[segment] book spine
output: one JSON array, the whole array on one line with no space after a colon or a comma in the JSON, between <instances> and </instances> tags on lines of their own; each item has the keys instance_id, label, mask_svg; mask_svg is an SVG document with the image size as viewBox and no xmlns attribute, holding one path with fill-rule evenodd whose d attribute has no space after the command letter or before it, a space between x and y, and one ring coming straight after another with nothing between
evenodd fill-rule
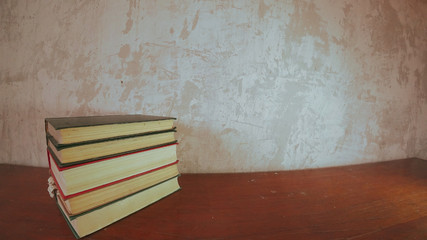
<instances>
[{"instance_id":1,"label":"book spine","mask_svg":"<svg viewBox=\"0 0 427 240\"><path fill-rule=\"evenodd\" d=\"M50 159L50 154L48 149L46 149L47 155L47 157L49 169L51 168Z\"/></svg>"}]
</instances>

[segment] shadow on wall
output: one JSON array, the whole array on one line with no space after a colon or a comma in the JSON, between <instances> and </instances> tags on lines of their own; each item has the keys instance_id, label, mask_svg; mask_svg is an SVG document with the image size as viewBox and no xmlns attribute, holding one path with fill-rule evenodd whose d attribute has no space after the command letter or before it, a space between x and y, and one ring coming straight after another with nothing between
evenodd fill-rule
<instances>
[{"instance_id":1,"label":"shadow on wall","mask_svg":"<svg viewBox=\"0 0 427 240\"><path fill-rule=\"evenodd\" d=\"M229 145L225 144L220 134L216 134L207 126L202 123L201 125L196 127L187 125L178 120L176 123L177 131L176 135L178 142L177 154L180 161L179 167L181 172L189 173L224 172L236 172L243 163L239 161L241 158L233 158L232 152ZM248 153L241 153L242 155L246 155Z\"/></svg>"},{"instance_id":2,"label":"shadow on wall","mask_svg":"<svg viewBox=\"0 0 427 240\"><path fill-rule=\"evenodd\" d=\"M177 154L180 161L179 167L181 172L186 173L225 173L242 172L265 171L272 171L278 169L283 169L282 162L283 158L281 149L273 149L273 153L267 149L274 147L270 145L270 142L262 143L251 141L247 138L254 137L254 133L250 133L229 128L217 130L204 121L193 126L178 119L176 123L177 131L176 136L179 143L177 149Z\"/></svg>"}]
</instances>

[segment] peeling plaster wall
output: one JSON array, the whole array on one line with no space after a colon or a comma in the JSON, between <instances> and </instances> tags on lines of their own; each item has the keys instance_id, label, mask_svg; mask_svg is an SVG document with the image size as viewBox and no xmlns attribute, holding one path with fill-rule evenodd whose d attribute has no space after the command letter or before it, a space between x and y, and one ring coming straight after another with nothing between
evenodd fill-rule
<instances>
[{"instance_id":1,"label":"peeling plaster wall","mask_svg":"<svg viewBox=\"0 0 427 240\"><path fill-rule=\"evenodd\" d=\"M189 1L39 1L5 0L0 2L0 162L39 166L47 166L44 137L44 117L129 113L177 116L180 167L182 172L220 172L253 171L310 168L396 159L416 156L427 159L427 6L425 1L334 1L330 0L314 1Z\"/></svg>"}]
</instances>

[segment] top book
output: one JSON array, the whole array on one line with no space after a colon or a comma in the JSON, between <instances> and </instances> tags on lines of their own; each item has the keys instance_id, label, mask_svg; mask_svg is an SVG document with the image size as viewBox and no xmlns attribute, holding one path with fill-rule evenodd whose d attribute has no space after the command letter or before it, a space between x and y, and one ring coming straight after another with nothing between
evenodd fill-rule
<instances>
[{"instance_id":1,"label":"top book","mask_svg":"<svg viewBox=\"0 0 427 240\"><path fill-rule=\"evenodd\" d=\"M63 145L76 143L89 142L94 140L105 139L127 136L173 129L173 121L177 118L146 115L108 115L104 116L94 116L74 117L46 118L45 121L46 133L54 138L58 144Z\"/></svg>"}]
</instances>

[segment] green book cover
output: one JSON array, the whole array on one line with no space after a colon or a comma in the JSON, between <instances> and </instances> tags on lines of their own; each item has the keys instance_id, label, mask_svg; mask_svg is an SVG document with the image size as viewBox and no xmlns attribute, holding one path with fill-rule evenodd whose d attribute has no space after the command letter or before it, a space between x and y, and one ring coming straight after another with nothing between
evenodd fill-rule
<instances>
[{"instance_id":1,"label":"green book cover","mask_svg":"<svg viewBox=\"0 0 427 240\"><path fill-rule=\"evenodd\" d=\"M132 115L116 115L94 116L67 117L51 118L46 118L44 122L49 123L57 130L61 129L81 127L85 127L102 125L131 123L140 122L157 121L164 120L177 119L173 117L152 116L150 115L143 115L136 114Z\"/></svg>"}]
</instances>

